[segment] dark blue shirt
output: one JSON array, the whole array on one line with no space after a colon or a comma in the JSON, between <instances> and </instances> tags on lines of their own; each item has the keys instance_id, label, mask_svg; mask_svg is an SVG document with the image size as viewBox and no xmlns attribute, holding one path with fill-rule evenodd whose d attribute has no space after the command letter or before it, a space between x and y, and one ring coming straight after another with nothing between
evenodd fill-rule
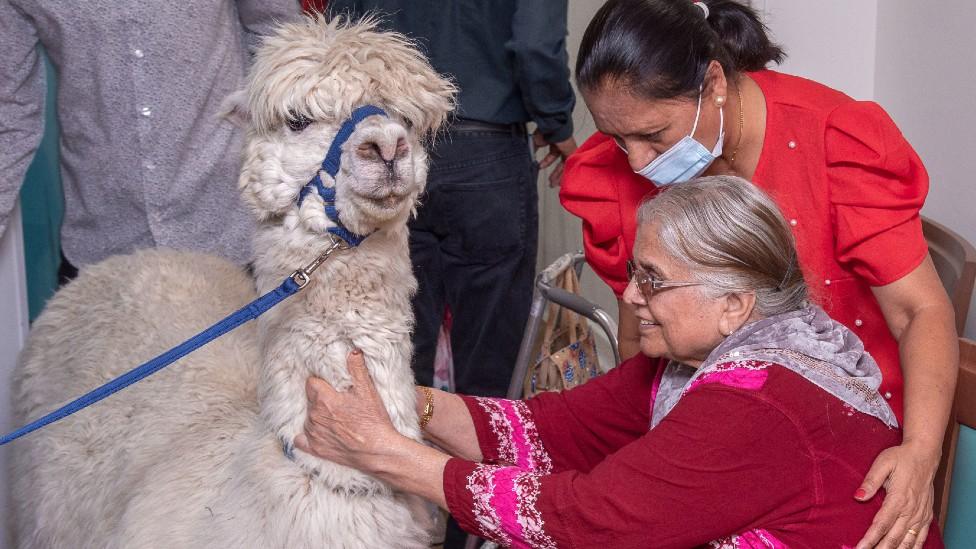
<instances>
[{"instance_id":1,"label":"dark blue shirt","mask_svg":"<svg viewBox=\"0 0 976 549\"><path fill-rule=\"evenodd\" d=\"M435 69L453 78L460 89L458 116L485 122L504 124L534 121L548 142L558 142L573 136L572 111L575 104L575 96L569 81L568 57L565 42L567 31L567 0L329 0L328 7L332 14L349 14L357 18L373 10L383 16L383 27L401 32L418 41Z\"/></svg>"}]
</instances>

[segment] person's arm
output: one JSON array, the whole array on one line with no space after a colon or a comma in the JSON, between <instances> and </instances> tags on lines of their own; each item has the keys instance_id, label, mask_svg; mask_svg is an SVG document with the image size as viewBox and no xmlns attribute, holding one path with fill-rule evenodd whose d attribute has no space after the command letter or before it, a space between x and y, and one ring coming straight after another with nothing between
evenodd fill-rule
<instances>
[{"instance_id":1,"label":"person's arm","mask_svg":"<svg viewBox=\"0 0 976 549\"><path fill-rule=\"evenodd\" d=\"M533 147L536 152L542 148L548 147L548 151L544 158L540 161L538 167L541 169L545 169L558 162L552 171L549 176L549 187L559 187L561 183L565 165L564 161L578 148L575 139L571 137L563 141L554 143L549 143L538 130L533 135Z\"/></svg>"},{"instance_id":2,"label":"person's arm","mask_svg":"<svg viewBox=\"0 0 976 549\"><path fill-rule=\"evenodd\" d=\"M0 0L0 64L0 237L4 233L26 173L43 135L44 125L44 101L46 90L45 68L37 49L38 38L32 22L7 0Z\"/></svg>"},{"instance_id":3,"label":"person's arm","mask_svg":"<svg viewBox=\"0 0 976 549\"><path fill-rule=\"evenodd\" d=\"M533 0L517 0L512 20L512 36L505 46L514 56L515 79L519 86L523 104L546 142L552 144L562 142L572 138L573 134L572 112L575 105L575 94L570 83L570 75L566 45L568 7L566 0L551 0L544 2Z\"/></svg>"},{"instance_id":4,"label":"person's arm","mask_svg":"<svg viewBox=\"0 0 976 549\"><path fill-rule=\"evenodd\" d=\"M424 389L429 390L432 398L433 412L424 430L424 437L449 453L450 455L477 462L482 461L483 457L473 418L461 397L438 389L416 387L418 417L422 417L426 403L427 394Z\"/></svg>"},{"instance_id":5,"label":"person's arm","mask_svg":"<svg viewBox=\"0 0 976 549\"><path fill-rule=\"evenodd\" d=\"M571 470L556 474L542 474L517 467L479 464L452 457L401 435L393 427L360 355L350 356L349 365L353 386L339 393L322 380L310 379L308 385L309 404L305 432L294 441L296 449L374 475L399 490L420 495L449 510L466 529L504 544L522 546L645 547L651 537L666 546L697 546L718 538L763 526L774 526L779 517L798 516L808 511L816 491L816 470L802 433L786 414L753 393L712 383L690 391L660 425L605 459L587 473ZM736 505L716 505L734 496Z\"/></svg>"},{"instance_id":6,"label":"person's arm","mask_svg":"<svg viewBox=\"0 0 976 549\"><path fill-rule=\"evenodd\" d=\"M864 500L884 485L887 494L882 506L858 547L921 546L927 534L927 518L932 516L933 491L932 478L938 464L942 440L953 393L957 364L957 346L951 306L929 258L921 226L920 211L928 190L928 176L920 159L886 112L874 102L851 102L840 105L827 118L824 147L834 227L835 253L838 262L872 287L884 318L898 344L900 363L904 378L904 444L880 453L854 498Z\"/></svg>"},{"instance_id":7,"label":"person's arm","mask_svg":"<svg viewBox=\"0 0 976 549\"><path fill-rule=\"evenodd\" d=\"M515 80L518 84L523 104L538 128L533 137L534 149L548 147L548 152L539 165L542 170L559 161L549 178L551 187L559 186L563 171L563 161L576 150L577 145L573 137L573 124L572 115L575 104L575 94L570 83L570 75L566 45L568 4L566 0L549 0L542 2L535 0L518 0L512 18L512 36L506 47L514 56Z\"/></svg>"},{"instance_id":8,"label":"person's arm","mask_svg":"<svg viewBox=\"0 0 976 549\"><path fill-rule=\"evenodd\" d=\"M511 465L524 469L544 473L569 469L589 470L607 455L638 438L648 429L652 386L662 362L638 357L581 386L567 391L541 394L527 401L480 397L459 396L432 390L434 411L424 436L453 455L477 462ZM422 414L426 398L424 391L418 388L417 412Z\"/></svg>"},{"instance_id":9,"label":"person's arm","mask_svg":"<svg viewBox=\"0 0 976 549\"><path fill-rule=\"evenodd\" d=\"M928 256L921 265L900 280L873 290L890 329L897 341L905 381L903 445L883 451L860 487L863 501L869 499L888 481L884 505L858 548L871 547L882 540L895 546L905 538L910 527L918 533L917 539L924 540L933 516L934 495L933 480L940 461L944 430L947 423L958 370L958 346L954 323L954 311L931 260Z\"/></svg>"}]
</instances>

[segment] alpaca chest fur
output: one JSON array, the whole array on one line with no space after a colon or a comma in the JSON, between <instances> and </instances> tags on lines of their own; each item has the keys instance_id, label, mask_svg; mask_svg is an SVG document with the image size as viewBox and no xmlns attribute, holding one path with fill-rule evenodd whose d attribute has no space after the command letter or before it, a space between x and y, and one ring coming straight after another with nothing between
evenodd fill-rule
<instances>
[{"instance_id":1,"label":"alpaca chest fur","mask_svg":"<svg viewBox=\"0 0 976 549\"><path fill-rule=\"evenodd\" d=\"M371 376L395 426L403 434L419 440L412 369L410 370L412 317L410 298L417 289L409 260L406 229L402 229L379 232L367 238L359 247L334 253L314 274L305 291L258 319L264 366L259 387L259 397L263 419L282 441L289 441L302 432L306 411L305 380L311 375L323 378L339 390L349 386L346 356L354 347L363 350ZM305 246L280 246L268 248L254 265L259 284L269 289L291 271L276 266L306 264L316 256ZM326 476L335 469L299 455L295 459ZM283 230L275 227L256 240L272 239L280 243L288 240L277 233ZM358 472L346 471L350 478L359 478ZM319 253L325 249L320 245L312 249ZM341 478L340 484L345 484L349 478Z\"/></svg>"}]
</instances>

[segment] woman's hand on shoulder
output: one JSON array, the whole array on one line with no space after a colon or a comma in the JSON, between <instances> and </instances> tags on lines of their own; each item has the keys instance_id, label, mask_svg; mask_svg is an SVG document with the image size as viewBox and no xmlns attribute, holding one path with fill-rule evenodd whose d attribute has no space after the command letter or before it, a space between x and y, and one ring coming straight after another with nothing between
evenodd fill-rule
<instances>
[{"instance_id":1,"label":"woman's hand on shoulder","mask_svg":"<svg viewBox=\"0 0 976 549\"><path fill-rule=\"evenodd\" d=\"M857 549L878 548L921 548L927 536L933 517L934 494L933 481L939 461L939 455L933 455L928 448L908 442L885 450L879 454L854 497L860 501L869 501L883 486L886 491L882 505L865 535L857 545Z\"/></svg>"}]
</instances>

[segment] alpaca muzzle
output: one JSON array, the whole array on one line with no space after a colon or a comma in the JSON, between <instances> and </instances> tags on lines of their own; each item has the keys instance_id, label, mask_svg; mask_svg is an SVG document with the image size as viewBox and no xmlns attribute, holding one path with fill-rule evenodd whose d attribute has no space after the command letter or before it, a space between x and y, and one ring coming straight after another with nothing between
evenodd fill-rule
<instances>
[{"instance_id":1,"label":"alpaca muzzle","mask_svg":"<svg viewBox=\"0 0 976 549\"><path fill-rule=\"evenodd\" d=\"M339 218L339 214L335 204L336 197L335 180L339 170L341 161L342 147L352 135L359 123L372 116L379 116L388 117L387 113L381 108L371 105L365 105L355 109L350 116L340 127L321 165L320 169L310 181L300 190L297 206L301 207L307 195L314 190L318 193L323 202L326 215L335 225L326 229L329 233L343 240L351 247L358 246L368 235L357 234L346 228ZM369 149L376 149L370 154L375 154L384 160L383 149L380 143L365 143L356 150L362 155L361 150L364 145ZM326 186L323 182L320 173L324 171L330 177L331 186ZM397 146L394 151L400 148L397 141ZM395 161L396 151L392 155Z\"/></svg>"}]
</instances>

